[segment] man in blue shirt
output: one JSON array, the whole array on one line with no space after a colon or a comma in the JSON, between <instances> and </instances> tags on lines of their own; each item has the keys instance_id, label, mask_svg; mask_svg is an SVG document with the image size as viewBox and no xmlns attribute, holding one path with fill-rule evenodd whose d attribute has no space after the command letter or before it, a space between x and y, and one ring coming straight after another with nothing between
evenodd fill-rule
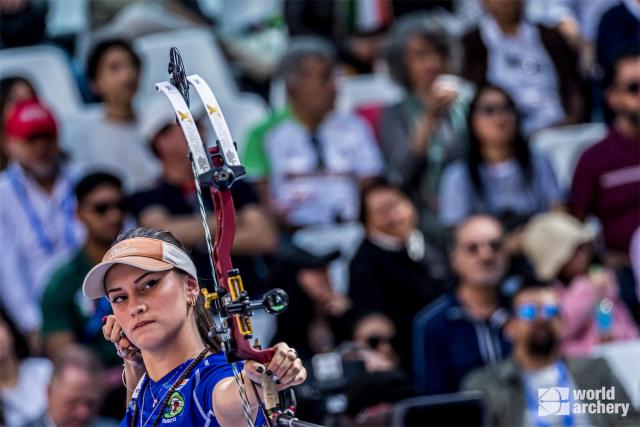
<instances>
[{"instance_id":1,"label":"man in blue shirt","mask_svg":"<svg viewBox=\"0 0 640 427\"><path fill-rule=\"evenodd\" d=\"M426 394L438 394L456 392L463 377L473 369L502 360L510 351L510 346L501 331L508 317L508 312L499 306L499 286L507 270L508 256L504 247L504 235L501 225L492 217L476 214L456 228L450 259L452 267L458 278L457 286L425 308L415 317L413 331L413 343L414 371L420 392Z\"/></svg>"}]
</instances>

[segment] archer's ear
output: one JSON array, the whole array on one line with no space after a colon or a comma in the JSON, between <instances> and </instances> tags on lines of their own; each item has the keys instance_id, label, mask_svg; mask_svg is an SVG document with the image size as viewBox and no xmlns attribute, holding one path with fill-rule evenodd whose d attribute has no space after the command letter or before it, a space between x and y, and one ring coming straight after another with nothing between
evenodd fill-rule
<instances>
[{"instance_id":1,"label":"archer's ear","mask_svg":"<svg viewBox=\"0 0 640 427\"><path fill-rule=\"evenodd\" d=\"M200 290L199 285L196 279L192 277L187 275L186 285L188 294L197 296L200 294Z\"/></svg>"}]
</instances>

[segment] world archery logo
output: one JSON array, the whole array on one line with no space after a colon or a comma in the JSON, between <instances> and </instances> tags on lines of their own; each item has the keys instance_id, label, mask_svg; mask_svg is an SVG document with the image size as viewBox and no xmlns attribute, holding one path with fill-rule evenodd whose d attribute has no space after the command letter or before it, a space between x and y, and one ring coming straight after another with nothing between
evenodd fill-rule
<instances>
[{"instance_id":1,"label":"world archery logo","mask_svg":"<svg viewBox=\"0 0 640 427\"><path fill-rule=\"evenodd\" d=\"M538 416L569 415L570 411L569 388L565 387L553 387L549 388L538 388Z\"/></svg>"},{"instance_id":2,"label":"world archery logo","mask_svg":"<svg viewBox=\"0 0 640 427\"><path fill-rule=\"evenodd\" d=\"M169 400L168 406L163 416L166 419L174 418L181 413L184 408L184 398L180 393L176 391L171 396Z\"/></svg>"}]
</instances>

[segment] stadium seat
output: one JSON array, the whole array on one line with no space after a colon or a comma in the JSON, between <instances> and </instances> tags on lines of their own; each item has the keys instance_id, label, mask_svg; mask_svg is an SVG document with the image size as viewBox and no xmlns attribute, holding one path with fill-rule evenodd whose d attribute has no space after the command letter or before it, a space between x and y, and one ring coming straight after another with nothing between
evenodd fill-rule
<instances>
[{"instance_id":1,"label":"stadium seat","mask_svg":"<svg viewBox=\"0 0 640 427\"><path fill-rule=\"evenodd\" d=\"M602 139L606 134L606 126L601 123L588 123L547 129L537 132L531 139L531 149L547 157L551 163L561 188L566 190L570 187L573 174L576 164L582 152L587 148Z\"/></svg>"},{"instance_id":2,"label":"stadium seat","mask_svg":"<svg viewBox=\"0 0 640 427\"><path fill-rule=\"evenodd\" d=\"M385 74L369 74L371 75L345 76L338 79L338 95L336 104L338 109L342 111L353 111L360 107L371 105L387 106L399 101L403 95L403 90L391 80L389 76Z\"/></svg>"},{"instance_id":3,"label":"stadium seat","mask_svg":"<svg viewBox=\"0 0 640 427\"><path fill-rule=\"evenodd\" d=\"M0 78L19 76L26 78L32 83L39 97L52 108L57 116L73 114L82 109L82 100L67 58L62 50L56 47L47 45L36 46L2 50L0 64Z\"/></svg>"},{"instance_id":4,"label":"stadium seat","mask_svg":"<svg viewBox=\"0 0 640 427\"><path fill-rule=\"evenodd\" d=\"M89 0L66 0L62 1L53 1L49 2L50 8L47 18L47 32L49 36L56 36L70 34L77 34L88 30L89 26L89 13L88 9L89 5Z\"/></svg>"},{"instance_id":5,"label":"stadium seat","mask_svg":"<svg viewBox=\"0 0 640 427\"><path fill-rule=\"evenodd\" d=\"M373 105L384 106L392 104L400 100L403 95L403 90L391 80L389 76L385 74L369 74L371 75L348 76L342 76L337 79L337 94L336 107L341 111L353 111L360 107ZM286 96L284 84L282 80L273 80L270 88L269 101L272 107L276 109L284 107L286 100Z\"/></svg>"},{"instance_id":6,"label":"stadium seat","mask_svg":"<svg viewBox=\"0 0 640 427\"><path fill-rule=\"evenodd\" d=\"M187 74L198 74L208 82L219 101L232 97L238 93L238 89L229 66L214 37L210 31L205 29L190 29L184 30L158 33L138 38L134 43L134 48L141 58L143 64L138 96L143 99L147 99L155 94L155 83L169 79L167 70L168 64L170 47L177 47L181 53Z\"/></svg>"}]
</instances>

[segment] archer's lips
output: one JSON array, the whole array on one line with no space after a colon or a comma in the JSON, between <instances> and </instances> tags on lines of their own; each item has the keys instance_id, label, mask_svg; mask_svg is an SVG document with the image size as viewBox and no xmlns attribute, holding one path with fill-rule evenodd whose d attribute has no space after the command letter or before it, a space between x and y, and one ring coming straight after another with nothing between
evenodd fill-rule
<instances>
[{"instance_id":1,"label":"archer's lips","mask_svg":"<svg viewBox=\"0 0 640 427\"><path fill-rule=\"evenodd\" d=\"M138 329L154 322L155 321L146 320L148 321L143 321L139 322L134 326L133 330L137 330Z\"/></svg>"}]
</instances>

